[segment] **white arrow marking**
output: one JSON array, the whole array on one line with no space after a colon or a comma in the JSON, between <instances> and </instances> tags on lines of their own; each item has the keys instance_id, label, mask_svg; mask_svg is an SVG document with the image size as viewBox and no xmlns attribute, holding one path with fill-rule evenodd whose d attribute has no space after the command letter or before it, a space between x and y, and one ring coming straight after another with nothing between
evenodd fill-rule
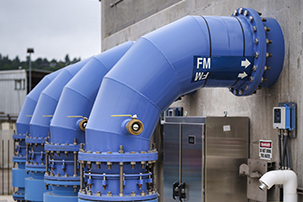
<instances>
[{"instance_id":1,"label":"white arrow marking","mask_svg":"<svg viewBox=\"0 0 303 202\"><path fill-rule=\"evenodd\" d=\"M242 72L244 73L239 73L238 77L240 77L242 79L246 77L247 76L249 76L245 73L247 72Z\"/></svg>"},{"instance_id":2,"label":"white arrow marking","mask_svg":"<svg viewBox=\"0 0 303 202\"><path fill-rule=\"evenodd\" d=\"M251 64L248 59L245 59L245 61L241 61L241 66L244 66L246 68Z\"/></svg>"}]
</instances>

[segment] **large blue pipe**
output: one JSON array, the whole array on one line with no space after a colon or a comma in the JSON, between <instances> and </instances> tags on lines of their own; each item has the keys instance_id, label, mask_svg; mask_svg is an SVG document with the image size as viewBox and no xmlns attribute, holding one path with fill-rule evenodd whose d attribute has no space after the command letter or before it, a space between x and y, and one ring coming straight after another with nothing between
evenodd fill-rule
<instances>
[{"instance_id":1,"label":"large blue pipe","mask_svg":"<svg viewBox=\"0 0 303 202\"><path fill-rule=\"evenodd\" d=\"M117 201L148 200L156 200L157 196L153 187L149 187L149 176L141 176L147 170L145 164L151 165L155 159L153 155L154 151L150 149L150 138L161 114L177 97L202 87L227 87L237 96L252 95L259 87L271 87L277 80L282 69L284 56L284 41L281 29L276 20L269 18L265 22L254 9L239 8L231 17L207 16L188 16L141 37L104 78L91 113L86 129L86 152L79 152L79 159L83 161L101 163L101 169L92 168L91 172L84 173L84 177L88 180L88 186L78 194L81 200ZM101 187L105 182L107 187ZM131 164L136 167L131 169Z\"/></svg>"},{"instance_id":2,"label":"large blue pipe","mask_svg":"<svg viewBox=\"0 0 303 202\"><path fill-rule=\"evenodd\" d=\"M61 69L45 76L26 97L16 123L16 127L17 131L13 136L15 148L15 155L13 158L13 162L18 164L18 167L12 168L12 176L13 180L12 185L18 189L13 195L14 200L20 200L20 201L24 200L25 188L25 178L31 176L28 174L26 174L25 166L26 160L26 146L25 142L26 134L30 132L29 127L30 121L38 100L41 93L61 71Z\"/></svg>"},{"instance_id":3,"label":"large blue pipe","mask_svg":"<svg viewBox=\"0 0 303 202\"><path fill-rule=\"evenodd\" d=\"M43 201L43 194L46 190L44 182L45 162L45 158L44 145L45 141L49 134L49 127L50 121L55 110L63 88L70 79L87 63L89 59L86 59L75 64L65 67L56 77L42 92L40 96L33 114L30 123L30 133L26 136L27 154L26 171L31 172L32 176L25 179L25 200L30 201Z\"/></svg>"},{"instance_id":4,"label":"large blue pipe","mask_svg":"<svg viewBox=\"0 0 303 202\"><path fill-rule=\"evenodd\" d=\"M86 119L89 115L97 94L99 88L103 78L107 72L111 69L133 44L135 42L127 42L116 47L92 57L86 64L64 87L55 112L50 125L50 137L44 146L47 154L47 158L45 178L45 183L48 185L52 185L52 192L44 192L44 202L67 202L78 201L77 193L79 189L80 181L79 173L78 152L81 144L85 142L85 132L84 134Z\"/></svg>"}]
</instances>

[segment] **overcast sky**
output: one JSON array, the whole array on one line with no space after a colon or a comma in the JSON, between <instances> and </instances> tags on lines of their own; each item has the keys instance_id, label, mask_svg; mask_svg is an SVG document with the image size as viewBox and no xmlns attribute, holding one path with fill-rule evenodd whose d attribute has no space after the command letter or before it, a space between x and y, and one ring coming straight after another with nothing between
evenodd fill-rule
<instances>
[{"instance_id":1,"label":"overcast sky","mask_svg":"<svg viewBox=\"0 0 303 202\"><path fill-rule=\"evenodd\" d=\"M70 59L81 57L83 59L99 53L101 49L101 13L101 6L99 0L0 0L0 54L5 55L9 55L10 60L14 58L18 55L20 60L25 60L27 48L33 47L35 52L32 56L32 60L41 57L45 57L50 60L54 58L58 60L64 60L65 55L69 53Z\"/></svg>"}]
</instances>

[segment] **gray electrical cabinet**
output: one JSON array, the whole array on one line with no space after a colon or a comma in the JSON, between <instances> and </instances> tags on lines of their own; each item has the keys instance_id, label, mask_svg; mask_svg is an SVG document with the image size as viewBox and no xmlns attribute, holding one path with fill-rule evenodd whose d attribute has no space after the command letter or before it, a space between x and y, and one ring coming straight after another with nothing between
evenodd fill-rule
<instances>
[{"instance_id":1,"label":"gray electrical cabinet","mask_svg":"<svg viewBox=\"0 0 303 202\"><path fill-rule=\"evenodd\" d=\"M163 202L169 202L178 201L199 202L229 201L238 202L247 201L246 192L246 177L239 176L239 167L242 163L246 163L249 156L249 119L245 117L167 117L163 125L163 174L164 178L163 185Z\"/></svg>"}]
</instances>

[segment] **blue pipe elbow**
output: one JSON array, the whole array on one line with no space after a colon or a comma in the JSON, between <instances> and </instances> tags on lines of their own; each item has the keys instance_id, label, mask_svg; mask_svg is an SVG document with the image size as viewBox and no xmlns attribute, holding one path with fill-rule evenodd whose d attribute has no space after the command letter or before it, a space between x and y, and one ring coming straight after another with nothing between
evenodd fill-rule
<instances>
[{"instance_id":1,"label":"blue pipe elbow","mask_svg":"<svg viewBox=\"0 0 303 202\"><path fill-rule=\"evenodd\" d=\"M179 97L202 87L227 87L235 96L247 96L253 94L259 87L270 87L277 81L283 65L284 51L284 44L283 35L280 27L274 19L262 19L254 9L239 8L231 17L211 16L188 16L141 37L104 78L93 107L86 128L86 151L79 152L79 159L83 166L87 161L89 171L84 173L84 179L90 177L93 182L91 189L81 189L78 195L80 199L107 201L135 201L156 199L157 195L153 185L149 185L153 176L141 176L146 170L146 164L151 167L157 158L157 152L150 149L150 138L162 112ZM125 131L125 126L129 121L127 115L136 114L144 127L142 133L135 135ZM101 189L101 183L97 179L107 178L106 190ZM93 166L98 163L99 167Z\"/></svg>"},{"instance_id":2,"label":"blue pipe elbow","mask_svg":"<svg viewBox=\"0 0 303 202\"><path fill-rule=\"evenodd\" d=\"M40 95L41 93L52 81L62 70L63 69L61 69L45 76L30 92L26 97L23 105L19 114L16 124L17 130L17 134L22 135L20 134L24 135L30 131L29 128L30 121L37 103Z\"/></svg>"},{"instance_id":3,"label":"blue pipe elbow","mask_svg":"<svg viewBox=\"0 0 303 202\"><path fill-rule=\"evenodd\" d=\"M79 200L76 196L80 186L80 175L79 171L80 167L78 161L77 155L81 144L84 143L85 135L84 133L86 124L92 107L104 75L109 71L134 43L130 41L92 57L85 65L64 87L58 103L53 117L50 124L50 136L45 146L46 153L50 160L46 165L45 182L53 185L53 192L44 193L45 201L53 201L53 199L60 201L64 201L75 202ZM87 182L89 186L92 186L92 180L88 178ZM73 188L71 192L68 190Z\"/></svg>"},{"instance_id":4,"label":"blue pipe elbow","mask_svg":"<svg viewBox=\"0 0 303 202\"><path fill-rule=\"evenodd\" d=\"M74 138L77 138L77 143L84 143L84 131L78 130L77 124L76 124L80 117L89 117L91 110L101 83L103 78L106 74L118 61L135 42L129 41L93 57L88 62L75 76L75 77L68 82L64 88L57 107L50 125L51 137L49 142L52 143L69 144L74 142Z\"/></svg>"},{"instance_id":5,"label":"blue pipe elbow","mask_svg":"<svg viewBox=\"0 0 303 202\"><path fill-rule=\"evenodd\" d=\"M65 85L83 66L88 60L88 59L82 61L64 68L60 72L51 82L44 89L40 95L38 100L37 104L31 118L30 125L30 132L25 139L27 149L26 171L32 173L32 178L26 178L25 189L25 200L32 201L43 201L43 194L46 190L44 183L44 178L46 154L44 150L44 146L46 138L49 132L49 127L50 121L57 105L62 89Z\"/></svg>"},{"instance_id":6,"label":"blue pipe elbow","mask_svg":"<svg viewBox=\"0 0 303 202\"><path fill-rule=\"evenodd\" d=\"M54 161L51 165L53 169L46 168L48 172L45 175L45 179L50 180L54 180L53 184L59 182L71 180L76 181L79 185L79 170L74 168L78 163L77 154L80 148L80 144L84 143L85 137L84 131L86 122L89 115L104 75L109 71L134 43L130 41L102 53L91 58L86 64L64 87L55 112L50 125L50 137L46 143L45 148L46 151L52 153L66 153L63 155L56 155L52 157ZM66 162L66 167L63 172L62 169L56 169L57 166L65 166L62 161Z\"/></svg>"},{"instance_id":7,"label":"blue pipe elbow","mask_svg":"<svg viewBox=\"0 0 303 202\"><path fill-rule=\"evenodd\" d=\"M68 83L73 76L87 63L89 59L87 59L74 64L69 66L63 69L60 73L42 92L39 99L33 115L30 124L30 137L47 137L49 132L50 132L49 127L51 119L54 113L61 94L64 86Z\"/></svg>"},{"instance_id":8,"label":"blue pipe elbow","mask_svg":"<svg viewBox=\"0 0 303 202\"><path fill-rule=\"evenodd\" d=\"M188 16L144 36L139 39L134 45L104 78L90 116L90 120L87 125L86 132L87 151L119 151L119 145L123 145L125 151L147 151L149 147L149 140L160 115L177 97L202 87L225 87L230 88L231 92L238 96L243 96L253 94L259 86L268 87L272 86L279 76L283 65L284 51L284 42L281 29L275 19L269 19L264 23L257 12L252 9L241 8L236 11L232 17L206 16ZM120 125L126 117L114 118L110 116L114 114L137 114L145 126L141 135L135 137L122 134ZM274 51L280 49L271 54L267 51Z\"/></svg>"},{"instance_id":9,"label":"blue pipe elbow","mask_svg":"<svg viewBox=\"0 0 303 202\"><path fill-rule=\"evenodd\" d=\"M13 183L14 188L15 187L19 189L13 195L14 200L24 200L25 190L25 177L31 177L31 173L26 173L25 167L26 159L26 144L25 142L26 136L30 131L29 124L38 100L41 93L52 81L61 71L61 69L45 76L26 97L23 105L18 117L16 124L17 129L17 133L12 135L15 142L19 142L15 146L15 154L12 161L18 164L18 168L14 168L12 173L13 177Z\"/></svg>"}]
</instances>

